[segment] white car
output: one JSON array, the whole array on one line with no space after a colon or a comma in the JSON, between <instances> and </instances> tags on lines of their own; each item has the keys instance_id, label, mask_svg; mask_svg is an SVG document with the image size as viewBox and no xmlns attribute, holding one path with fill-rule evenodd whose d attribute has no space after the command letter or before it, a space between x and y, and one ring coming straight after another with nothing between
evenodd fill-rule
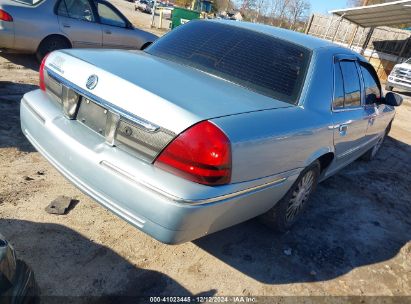
<instances>
[{"instance_id":1,"label":"white car","mask_svg":"<svg viewBox=\"0 0 411 304\"><path fill-rule=\"evenodd\" d=\"M407 91L411 92L411 58L400 64L395 65L388 78L385 89L391 92L393 88L398 88Z\"/></svg>"},{"instance_id":2,"label":"white car","mask_svg":"<svg viewBox=\"0 0 411 304\"><path fill-rule=\"evenodd\" d=\"M139 11L151 14L152 12L153 5L151 1L143 0L138 0L136 1L135 2L135 8L136 12L138 9Z\"/></svg>"}]
</instances>

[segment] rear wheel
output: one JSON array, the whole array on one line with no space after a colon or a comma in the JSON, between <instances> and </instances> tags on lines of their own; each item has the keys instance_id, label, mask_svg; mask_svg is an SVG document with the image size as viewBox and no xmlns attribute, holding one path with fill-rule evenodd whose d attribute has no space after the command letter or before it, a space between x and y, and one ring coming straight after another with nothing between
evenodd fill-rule
<instances>
[{"instance_id":1,"label":"rear wheel","mask_svg":"<svg viewBox=\"0 0 411 304\"><path fill-rule=\"evenodd\" d=\"M292 225L296 222L306 207L312 193L315 191L320 173L320 162L317 160L304 170L290 189L282 199L271 209L260 217L263 223L277 231L284 232L290 229Z\"/></svg>"},{"instance_id":2,"label":"rear wheel","mask_svg":"<svg viewBox=\"0 0 411 304\"><path fill-rule=\"evenodd\" d=\"M71 48L71 45L69 41L65 38L61 36L51 36L46 38L40 43L40 44L36 53L36 55L37 59L40 63L44 57L49 53L56 50L63 49Z\"/></svg>"}]
</instances>

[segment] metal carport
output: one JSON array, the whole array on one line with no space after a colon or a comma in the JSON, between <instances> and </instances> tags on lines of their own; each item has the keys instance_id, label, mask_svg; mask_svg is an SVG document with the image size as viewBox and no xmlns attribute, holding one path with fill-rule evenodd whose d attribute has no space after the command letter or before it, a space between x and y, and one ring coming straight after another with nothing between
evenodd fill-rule
<instances>
[{"instance_id":1,"label":"metal carport","mask_svg":"<svg viewBox=\"0 0 411 304\"><path fill-rule=\"evenodd\" d=\"M328 12L340 16L363 27L367 27L388 26L404 24L411 24L411 0L403 0L401 1L395 1L381 4L366 6L351 8L335 10Z\"/></svg>"},{"instance_id":2,"label":"metal carport","mask_svg":"<svg viewBox=\"0 0 411 304\"><path fill-rule=\"evenodd\" d=\"M349 45L350 47L357 32L359 27L370 28L370 30L367 35L364 45L361 52L362 54L374 31L374 28L380 26L389 26L406 24L411 26L411 0L402 0L400 1L396 1L380 4L365 6L343 9L335 10L328 12L340 17L340 20L345 19L357 25L353 34L352 39ZM397 58L397 62L405 51L409 41L404 41L403 46ZM407 39L410 40L411 36Z\"/></svg>"}]
</instances>

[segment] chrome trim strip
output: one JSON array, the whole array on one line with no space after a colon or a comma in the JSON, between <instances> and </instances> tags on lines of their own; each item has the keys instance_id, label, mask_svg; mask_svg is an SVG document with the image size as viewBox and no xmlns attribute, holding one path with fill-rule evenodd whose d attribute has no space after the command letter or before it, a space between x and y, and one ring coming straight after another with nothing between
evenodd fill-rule
<instances>
[{"instance_id":1,"label":"chrome trim strip","mask_svg":"<svg viewBox=\"0 0 411 304\"><path fill-rule=\"evenodd\" d=\"M44 124L45 124L46 120L42 115L41 117L41 114L34 109L24 98L22 101L22 102L27 108L33 114Z\"/></svg>"},{"instance_id":2,"label":"chrome trim strip","mask_svg":"<svg viewBox=\"0 0 411 304\"><path fill-rule=\"evenodd\" d=\"M341 154L337 156L337 159L340 159L345 157L361 149L366 146L373 141L379 137L381 135L377 135L372 138L364 143L358 146L348 150Z\"/></svg>"},{"instance_id":3,"label":"chrome trim strip","mask_svg":"<svg viewBox=\"0 0 411 304\"><path fill-rule=\"evenodd\" d=\"M92 101L109 110L118 114L142 128L150 132L154 132L159 131L160 127L150 122L127 111L99 97L81 88L75 84L67 80L48 68L45 68L50 77L64 85L71 88L79 94Z\"/></svg>"},{"instance_id":4,"label":"chrome trim strip","mask_svg":"<svg viewBox=\"0 0 411 304\"><path fill-rule=\"evenodd\" d=\"M104 160L99 163L104 167L114 172L119 175L120 175L134 183L143 186L167 199L168 199L180 204L193 205L202 205L206 204L219 202L228 199L232 198L267 188L271 186L279 184L287 180L287 177L280 177L270 182L260 185L227 194L210 198L204 199L195 200L185 199L175 196L152 185L146 182L139 180L135 176L120 168L107 161Z\"/></svg>"},{"instance_id":5,"label":"chrome trim strip","mask_svg":"<svg viewBox=\"0 0 411 304\"><path fill-rule=\"evenodd\" d=\"M132 224L142 229L147 221L137 216L125 209L121 207L116 203L112 201L101 193L96 191L90 187L82 181L73 175L58 163L53 157L48 154L34 138L27 129L24 129L24 134L35 148L59 171L62 175L75 185L83 192L102 204L104 206L111 210Z\"/></svg>"}]
</instances>

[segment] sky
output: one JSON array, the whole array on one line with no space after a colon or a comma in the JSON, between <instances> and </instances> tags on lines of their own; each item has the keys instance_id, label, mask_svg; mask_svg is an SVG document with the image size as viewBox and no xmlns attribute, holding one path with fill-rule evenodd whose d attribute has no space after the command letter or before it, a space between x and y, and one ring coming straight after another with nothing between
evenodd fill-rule
<instances>
[{"instance_id":1,"label":"sky","mask_svg":"<svg viewBox=\"0 0 411 304\"><path fill-rule=\"evenodd\" d=\"M347 6L347 0L308 0L311 4L311 13L319 13L324 14L331 10L346 8Z\"/></svg>"}]
</instances>

